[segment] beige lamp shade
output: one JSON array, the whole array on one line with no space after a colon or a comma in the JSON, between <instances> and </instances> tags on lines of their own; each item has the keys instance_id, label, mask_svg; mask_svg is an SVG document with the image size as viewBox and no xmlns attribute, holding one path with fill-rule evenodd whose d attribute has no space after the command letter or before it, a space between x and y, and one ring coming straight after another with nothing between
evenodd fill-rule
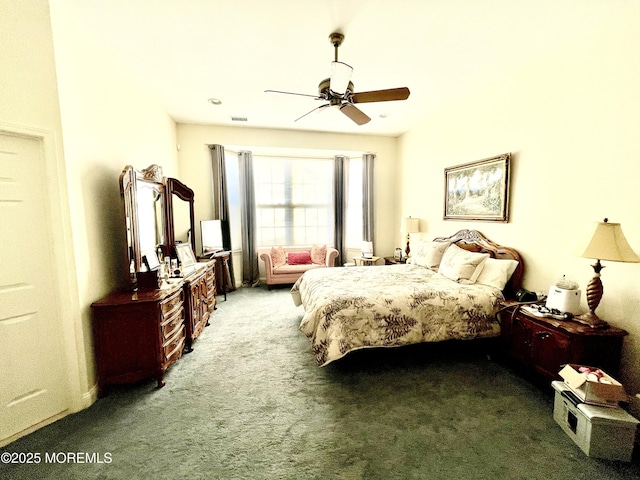
<instances>
[{"instance_id":1,"label":"beige lamp shade","mask_svg":"<svg viewBox=\"0 0 640 480\"><path fill-rule=\"evenodd\" d=\"M617 223L610 223L606 220L598 223L595 232L591 241L582 255L583 257L601 260L620 262L629 262L636 263L640 262L640 258L633 250L628 243L621 229L621 224Z\"/></svg>"},{"instance_id":2,"label":"beige lamp shade","mask_svg":"<svg viewBox=\"0 0 640 480\"><path fill-rule=\"evenodd\" d=\"M415 218L409 217L403 219L401 232L406 233L417 233L420 231L419 226L419 218Z\"/></svg>"},{"instance_id":3,"label":"beige lamp shade","mask_svg":"<svg viewBox=\"0 0 640 480\"><path fill-rule=\"evenodd\" d=\"M601 279L601 271L604 267L599 261L631 262L635 263L640 262L640 258L629 245L623 233L619 223L609 223L606 217L603 222L598 223L594 234L582 257L596 259L596 263L592 266L594 270L594 276L586 286L586 295L589 312L585 314L576 316L574 320L588 325L594 328L606 328L608 324L597 316L595 312L602 298L604 290Z\"/></svg>"}]
</instances>

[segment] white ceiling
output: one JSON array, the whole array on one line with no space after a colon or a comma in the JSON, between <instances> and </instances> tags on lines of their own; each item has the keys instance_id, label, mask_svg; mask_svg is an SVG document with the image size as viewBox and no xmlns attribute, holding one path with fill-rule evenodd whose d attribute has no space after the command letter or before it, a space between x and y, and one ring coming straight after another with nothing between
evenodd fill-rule
<instances>
[{"instance_id":1,"label":"white ceiling","mask_svg":"<svg viewBox=\"0 0 640 480\"><path fill-rule=\"evenodd\" d=\"M116 54L177 122L371 134L396 136L410 129L423 116L437 111L448 101L471 94L476 87L517 70L591 30L608 10L608 0L221 0L53 0L69 2L89 35L94 35L109 53ZM264 93L267 88L316 95L318 83L329 75L334 53L328 38L333 31L341 31L346 36L338 57L355 68L352 78L356 92L406 86L412 91L408 100L358 105L373 121L360 127L333 107L294 123L296 118L321 104L312 98ZM247 123L232 122L231 116L247 117ZM214 96L223 102L213 107L207 100Z\"/></svg>"}]
</instances>

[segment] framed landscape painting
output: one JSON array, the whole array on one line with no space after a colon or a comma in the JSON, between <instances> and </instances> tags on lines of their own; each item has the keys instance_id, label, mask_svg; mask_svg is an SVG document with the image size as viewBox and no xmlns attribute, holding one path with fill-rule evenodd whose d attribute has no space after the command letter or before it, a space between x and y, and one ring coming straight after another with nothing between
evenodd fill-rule
<instances>
[{"instance_id":1,"label":"framed landscape painting","mask_svg":"<svg viewBox=\"0 0 640 480\"><path fill-rule=\"evenodd\" d=\"M476 220L485 221L508 222L510 152L498 156L445 169L445 197L444 220Z\"/></svg>"}]
</instances>

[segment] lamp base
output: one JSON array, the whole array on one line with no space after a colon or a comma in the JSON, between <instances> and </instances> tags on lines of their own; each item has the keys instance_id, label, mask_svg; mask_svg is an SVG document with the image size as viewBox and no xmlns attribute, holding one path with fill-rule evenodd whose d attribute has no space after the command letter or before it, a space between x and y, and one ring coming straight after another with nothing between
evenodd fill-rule
<instances>
[{"instance_id":1,"label":"lamp base","mask_svg":"<svg viewBox=\"0 0 640 480\"><path fill-rule=\"evenodd\" d=\"M599 318L592 310L584 314L575 316L571 319L577 322L588 326L592 328L608 328L609 324L605 321Z\"/></svg>"}]
</instances>

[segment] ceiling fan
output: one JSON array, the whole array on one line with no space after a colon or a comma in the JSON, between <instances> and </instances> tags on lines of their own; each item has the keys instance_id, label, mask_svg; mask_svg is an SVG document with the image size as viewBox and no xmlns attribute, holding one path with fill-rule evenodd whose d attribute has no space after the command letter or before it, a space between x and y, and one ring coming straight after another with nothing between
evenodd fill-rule
<instances>
[{"instance_id":1,"label":"ceiling fan","mask_svg":"<svg viewBox=\"0 0 640 480\"><path fill-rule=\"evenodd\" d=\"M368 123L371 119L355 105L362 103L404 100L408 98L410 94L409 88L405 87L355 93L353 84L350 80L354 68L338 60L338 48L344 40L344 35L335 31L329 36L329 40L333 44L335 52L335 59L331 64L331 77L321 81L318 87L319 95L313 95L273 90L265 90L265 92L304 96L328 102L316 108L296 119L295 122L312 113L332 106L336 107L359 126Z\"/></svg>"}]
</instances>

